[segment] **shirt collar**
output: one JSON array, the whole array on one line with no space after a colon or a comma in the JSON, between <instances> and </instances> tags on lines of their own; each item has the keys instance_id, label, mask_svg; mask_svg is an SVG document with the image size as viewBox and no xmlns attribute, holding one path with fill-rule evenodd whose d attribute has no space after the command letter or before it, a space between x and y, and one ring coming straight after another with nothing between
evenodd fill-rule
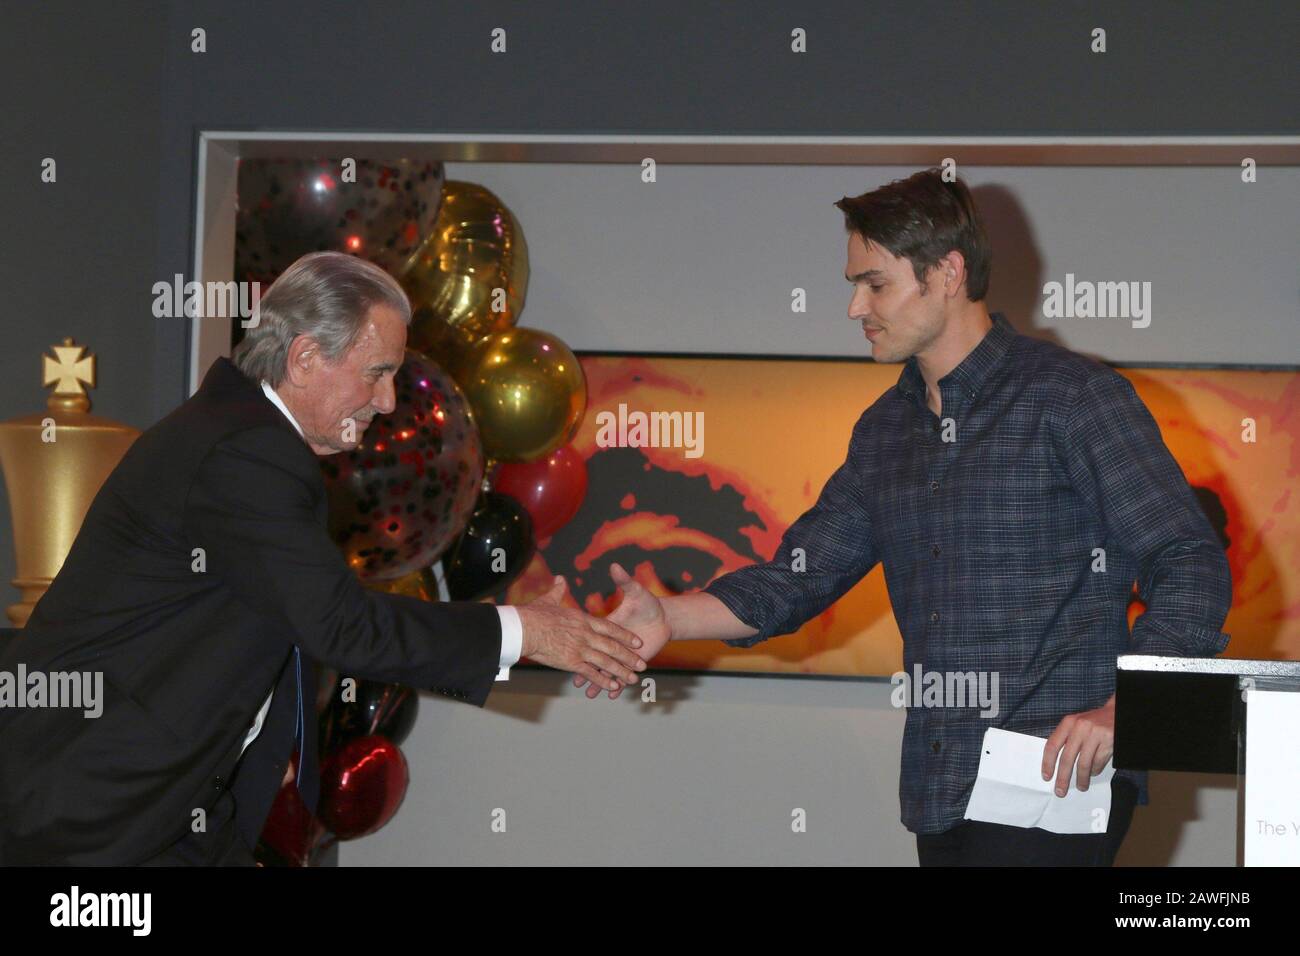
<instances>
[{"instance_id":1,"label":"shirt collar","mask_svg":"<svg viewBox=\"0 0 1300 956\"><path fill-rule=\"evenodd\" d=\"M303 436L303 430L286 406L281 398L269 384L264 379L261 383L261 388L267 397L285 416L298 432L300 436Z\"/></svg>"},{"instance_id":2,"label":"shirt collar","mask_svg":"<svg viewBox=\"0 0 1300 956\"><path fill-rule=\"evenodd\" d=\"M974 397L985 380L1006 353L1011 342L1017 334L1000 311L989 314L993 326L972 351L950 372L938 381L940 386L952 382L964 389L968 397ZM919 369L917 360L914 355L908 359L898 381L897 387L909 400L925 399L926 385Z\"/></svg>"}]
</instances>

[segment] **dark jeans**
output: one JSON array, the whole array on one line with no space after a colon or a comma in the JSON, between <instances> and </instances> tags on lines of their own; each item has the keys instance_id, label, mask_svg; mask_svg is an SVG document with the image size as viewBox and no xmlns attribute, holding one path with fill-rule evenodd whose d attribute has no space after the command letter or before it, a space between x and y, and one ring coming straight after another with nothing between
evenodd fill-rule
<instances>
[{"instance_id":1,"label":"dark jeans","mask_svg":"<svg viewBox=\"0 0 1300 956\"><path fill-rule=\"evenodd\" d=\"M917 834L918 857L920 866L1111 866L1130 825L1138 794L1137 789L1128 779L1112 780L1112 802L1106 833L1092 834L1058 834L1037 828L1022 828L978 821L966 821L947 831L931 835Z\"/></svg>"},{"instance_id":2,"label":"dark jeans","mask_svg":"<svg viewBox=\"0 0 1300 956\"><path fill-rule=\"evenodd\" d=\"M190 832L155 856L142 862L140 866L256 866L252 852L247 848L238 833L234 818L235 803L232 795L228 789L222 795L207 816L205 833Z\"/></svg>"}]
</instances>

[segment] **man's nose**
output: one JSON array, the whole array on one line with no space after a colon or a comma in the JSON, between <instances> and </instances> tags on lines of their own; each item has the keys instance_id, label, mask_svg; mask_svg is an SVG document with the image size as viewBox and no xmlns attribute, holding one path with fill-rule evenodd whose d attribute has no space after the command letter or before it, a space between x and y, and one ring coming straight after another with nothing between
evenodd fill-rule
<instances>
[{"instance_id":1,"label":"man's nose","mask_svg":"<svg viewBox=\"0 0 1300 956\"><path fill-rule=\"evenodd\" d=\"M381 377L378 383L372 400L372 404L380 414L391 414L395 408L395 390L393 382L386 377Z\"/></svg>"},{"instance_id":2,"label":"man's nose","mask_svg":"<svg viewBox=\"0 0 1300 956\"><path fill-rule=\"evenodd\" d=\"M870 310L867 306L865 293L860 290L855 290L850 300L847 317L851 321L859 322L864 320L868 315Z\"/></svg>"}]
</instances>

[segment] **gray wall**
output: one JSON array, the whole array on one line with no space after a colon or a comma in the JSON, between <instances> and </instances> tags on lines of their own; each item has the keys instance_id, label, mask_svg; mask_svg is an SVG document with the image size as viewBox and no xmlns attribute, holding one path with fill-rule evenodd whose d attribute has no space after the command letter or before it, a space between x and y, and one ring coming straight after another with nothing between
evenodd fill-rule
<instances>
[{"instance_id":1,"label":"gray wall","mask_svg":"<svg viewBox=\"0 0 1300 956\"><path fill-rule=\"evenodd\" d=\"M438 696L422 696L420 718L403 747L412 774L407 799L390 825L369 837L341 845L343 865L631 864L650 865L833 864L916 865L915 841L899 822L899 760L904 714L890 705L888 682L750 677L659 676L655 704L635 698L589 700L557 674L519 670L493 693L485 712ZM1237 779L1232 776L1152 773L1150 806L1138 808L1118 865L1234 865ZM799 807L807 814L807 832L793 834L790 814ZM505 811L506 832L491 828L497 809Z\"/></svg>"},{"instance_id":2,"label":"gray wall","mask_svg":"<svg viewBox=\"0 0 1300 956\"><path fill-rule=\"evenodd\" d=\"M478 182L495 192L522 222L530 251L530 285L520 324L549 330L577 349L865 357L871 353L857 322L846 319L851 289L844 280L846 235L835 201L915 172L913 167L659 165L656 183L642 183L636 164L447 163L447 178ZM1258 182L1246 185L1233 167L988 167L962 169L981 209L994 251L988 308L1003 311L1018 329L1108 361L1135 363L1210 361L1300 365L1300 167L1264 168ZM1139 329L1123 318L1042 317L1040 306L1044 282L1065 282L1068 273L1077 280L1150 283L1150 324ZM807 313L791 313L791 289L807 290Z\"/></svg>"},{"instance_id":3,"label":"gray wall","mask_svg":"<svg viewBox=\"0 0 1300 956\"><path fill-rule=\"evenodd\" d=\"M944 2L900 5L825 4L813 10L672 2L612 8L605 3L506 5L411 2L338 5L254 3L10 4L0 7L0 87L9 94L0 115L5 255L0 258L0 285L8 295L0 320L0 416L40 409L39 354L67 334L91 346L101 358L96 412L144 428L184 399L186 328L149 315L151 284L191 268L195 131L202 128L624 133L987 135L1032 134L1295 134L1299 114L1293 52L1300 37L1288 4L1008 4L965 9ZM897 714L880 710L871 685L720 678L661 681L661 695L688 685L691 699L668 715L640 720L639 705L573 700L520 677L494 699L490 715L430 700L408 750L422 780L391 829L345 849L343 860L623 860L617 849L675 861L785 858L910 862L910 845L896 822ZM1213 789L1196 791L1180 777L1172 812L1146 825L1157 834L1196 816L1198 798L1215 804L1215 833L1230 825ZM510 852L474 841L483 806L513 806ZM8 501L0 499L0 603L16 599ZM1221 351L1194 340L1184 360L1246 362L1255 348L1244 338ZM789 842L787 803L810 804L810 834L797 848ZM600 801L606 792L650 810L643 828ZM499 24L510 29L511 56L488 60L486 33ZM1111 53L1087 54L1086 33L1097 24L1109 30ZM786 51L791 26L808 29L811 54L795 58ZM198 25L208 30L208 54L188 53L188 31ZM38 182L44 155L59 160L58 186ZM1215 863L1223 847L1210 840L1189 858ZM700 815L702 805L741 805L724 818ZM1167 838L1156 840L1151 862L1173 860ZM601 335L572 335L575 348L602 347ZM808 795L777 784L796 775L808 781ZM1231 248L1215 264L1231 286ZM618 718L588 720L589 705ZM624 782L602 790L601 773Z\"/></svg>"}]
</instances>

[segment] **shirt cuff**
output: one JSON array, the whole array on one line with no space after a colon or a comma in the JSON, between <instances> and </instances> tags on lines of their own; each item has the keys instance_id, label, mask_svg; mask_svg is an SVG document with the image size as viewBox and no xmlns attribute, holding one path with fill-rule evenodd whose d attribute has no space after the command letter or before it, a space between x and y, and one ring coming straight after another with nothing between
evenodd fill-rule
<instances>
[{"instance_id":1,"label":"shirt cuff","mask_svg":"<svg viewBox=\"0 0 1300 956\"><path fill-rule=\"evenodd\" d=\"M499 681L509 679L509 670L520 658L522 651L522 625L516 607L505 605L496 607L500 618L501 630L501 647L499 665L500 670L495 678Z\"/></svg>"}]
</instances>

